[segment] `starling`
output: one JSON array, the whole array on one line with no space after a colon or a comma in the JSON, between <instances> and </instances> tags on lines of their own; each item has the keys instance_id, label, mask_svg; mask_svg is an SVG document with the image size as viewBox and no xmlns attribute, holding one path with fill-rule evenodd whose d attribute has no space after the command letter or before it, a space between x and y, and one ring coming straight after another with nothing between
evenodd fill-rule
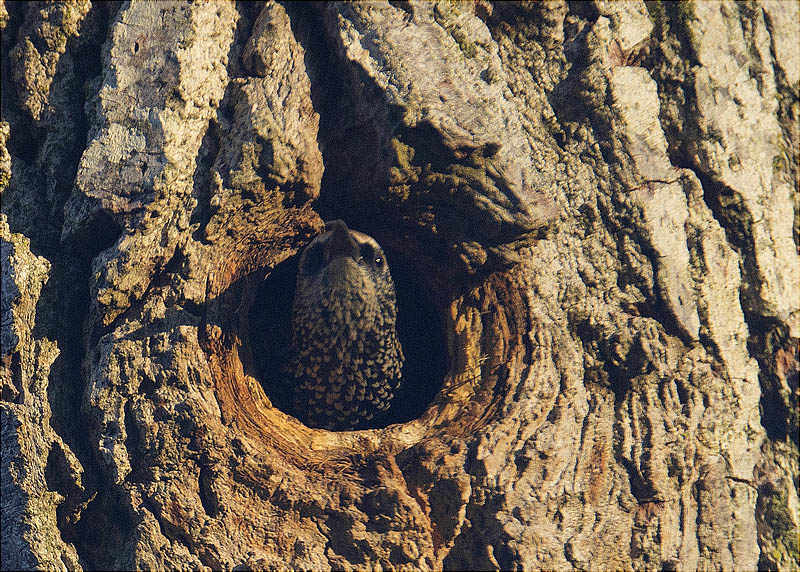
<instances>
[{"instance_id":1,"label":"starling","mask_svg":"<svg viewBox=\"0 0 800 572\"><path fill-rule=\"evenodd\" d=\"M292 350L289 365L290 374L295 379L293 404L295 413L310 426L335 430L359 428L388 409L400 382L404 357L396 332L396 299L394 286L384 254L378 243L368 235L349 229L342 220L326 223L326 231L311 242L300 256L292 316Z\"/></svg>"}]
</instances>

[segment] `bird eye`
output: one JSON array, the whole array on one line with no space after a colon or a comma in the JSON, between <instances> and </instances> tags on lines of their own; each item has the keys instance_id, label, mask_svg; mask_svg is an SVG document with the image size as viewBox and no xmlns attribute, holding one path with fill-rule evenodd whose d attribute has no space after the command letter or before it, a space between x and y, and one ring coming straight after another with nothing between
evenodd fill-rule
<instances>
[{"instance_id":1,"label":"bird eye","mask_svg":"<svg viewBox=\"0 0 800 572\"><path fill-rule=\"evenodd\" d=\"M323 260L323 250L320 244L314 244L309 246L305 252L303 267L303 272L307 274L314 274L321 268Z\"/></svg>"},{"instance_id":2,"label":"bird eye","mask_svg":"<svg viewBox=\"0 0 800 572\"><path fill-rule=\"evenodd\" d=\"M365 243L360 243L360 253L363 260L376 267L381 268L384 262L383 256L379 249L375 249L371 244Z\"/></svg>"}]
</instances>

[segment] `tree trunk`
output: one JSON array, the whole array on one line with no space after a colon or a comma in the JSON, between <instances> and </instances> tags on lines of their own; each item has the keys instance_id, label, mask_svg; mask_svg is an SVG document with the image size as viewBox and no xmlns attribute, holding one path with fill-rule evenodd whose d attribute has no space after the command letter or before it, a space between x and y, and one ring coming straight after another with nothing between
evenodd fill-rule
<instances>
[{"instance_id":1,"label":"tree trunk","mask_svg":"<svg viewBox=\"0 0 800 572\"><path fill-rule=\"evenodd\" d=\"M798 338L800 334L800 201L798 197L800 30L797 2L526 2L250 3L82 2L2 3L2 158L2 568L15 568L460 569L794 569L798 567ZM305 427L291 413L283 370L297 252L334 217L383 244L398 289L400 333L407 357L404 385L387 419L370 430L333 432Z\"/></svg>"}]
</instances>

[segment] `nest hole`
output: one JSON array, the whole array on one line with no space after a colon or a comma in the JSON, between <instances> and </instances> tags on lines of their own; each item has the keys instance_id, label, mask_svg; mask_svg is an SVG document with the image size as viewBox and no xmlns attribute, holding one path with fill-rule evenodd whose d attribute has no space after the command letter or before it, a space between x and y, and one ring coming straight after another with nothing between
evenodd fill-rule
<instances>
[{"instance_id":1,"label":"nest hole","mask_svg":"<svg viewBox=\"0 0 800 572\"><path fill-rule=\"evenodd\" d=\"M357 429L379 429L394 424L408 422L421 416L441 389L448 367L448 358L442 311L436 307L417 269L400 255L389 248L384 248L396 290L398 307L397 328L405 356L403 380L388 411ZM266 395L275 407L299 419L303 419L303 412L294 410L292 401L293 379L286 374L285 367L290 354L292 309L299 254L277 265L257 288L249 309L249 341L255 376L260 381Z\"/></svg>"}]
</instances>

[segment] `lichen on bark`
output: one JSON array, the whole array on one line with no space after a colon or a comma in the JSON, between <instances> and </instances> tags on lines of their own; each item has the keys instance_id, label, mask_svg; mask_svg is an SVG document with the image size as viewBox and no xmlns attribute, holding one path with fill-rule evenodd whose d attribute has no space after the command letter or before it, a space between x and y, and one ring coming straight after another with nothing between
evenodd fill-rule
<instances>
[{"instance_id":1,"label":"lichen on bark","mask_svg":"<svg viewBox=\"0 0 800 572\"><path fill-rule=\"evenodd\" d=\"M0 163L2 263L3 568L133 569L146 568L683 569L789 569L798 567L798 352L800 272L798 255L798 4L783 2L479 2L275 3L88 2L0 3L3 122L0 126ZM277 364L287 332L295 254L333 217L373 236L384 246L413 322L409 400L432 395L430 403L410 404L387 425L350 433L310 429L279 408L286 383Z\"/></svg>"}]
</instances>

